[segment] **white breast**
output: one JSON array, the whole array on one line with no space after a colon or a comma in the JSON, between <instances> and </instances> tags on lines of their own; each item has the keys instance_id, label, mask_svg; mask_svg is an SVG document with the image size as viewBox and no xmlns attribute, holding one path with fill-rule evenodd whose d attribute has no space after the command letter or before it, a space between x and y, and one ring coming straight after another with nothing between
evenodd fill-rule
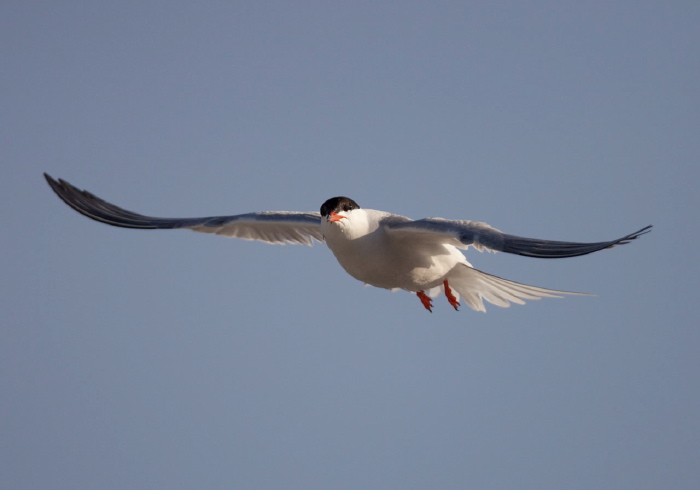
<instances>
[{"instance_id":1,"label":"white breast","mask_svg":"<svg viewBox=\"0 0 700 490\"><path fill-rule=\"evenodd\" d=\"M389 289L399 288L411 291L425 290L440 285L449 271L459 263L466 263L464 255L452 245L420 240L417 236L415 241L404 234L395 238L382 227L383 220L409 220L402 217L379 211L362 209L358 209L341 213L346 218L332 222L323 219L321 228L327 244L340 264L352 277L373 286Z\"/></svg>"}]
</instances>

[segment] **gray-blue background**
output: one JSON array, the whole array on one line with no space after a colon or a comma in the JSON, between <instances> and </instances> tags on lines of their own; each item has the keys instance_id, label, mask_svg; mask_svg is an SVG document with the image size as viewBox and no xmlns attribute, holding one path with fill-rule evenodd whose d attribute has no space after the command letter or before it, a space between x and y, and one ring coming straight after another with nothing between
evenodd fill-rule
<instances>
[{"instance_id":1,"label":"gray-blue background","mask_svg":"<svg viewBox=\"0 0 700 490\"><path fill-rule=\"evenodd\" d=\"M289 2L75 1L5 1L0 7L1 107L0 486L7 489L86 488L362 488L695 489L700 478L698 270L698 163L700 155L700 5L696 2L387 2ZM544 238L585 241L611 239L653 222L654 231L633 244L575 259L554 262L470 251L469 258L480 269L528 284L595 293L596 297L547 300L481 314L465 308L457 313L440 297L431 316L413 295L364 287L344 273L324 246L273 246L185 232L144 232L111 228L85 219L61 204L42 179L44 170L127 208L157 216L196 216L266 210L316 210L330 195L347 194L364 206L412 216L481 220L510 233Z\"/></svg>"}]
</instances>

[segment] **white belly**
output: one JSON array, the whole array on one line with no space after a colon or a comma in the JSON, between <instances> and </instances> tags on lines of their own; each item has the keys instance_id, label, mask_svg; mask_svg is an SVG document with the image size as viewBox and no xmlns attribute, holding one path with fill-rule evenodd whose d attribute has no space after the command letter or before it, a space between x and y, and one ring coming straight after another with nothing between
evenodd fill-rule
<instances>
[{"instance_id":1,"label":"white belly","mask_svg":"<svg viewBox=\"0 0 700 490\"><path fill-rule=\"evenodd\" d=\"M404 239L393 239L380 228L358 237L348 237L339 226L332 225L326 231L326 242L340 264L351 276L363 282L380 288L393 289L397 288L413 291L426 290L440 285L450 270L460 263L467 263L464 255L456 248L450 245L411 241Z\"/></svg>"}]
</instances>

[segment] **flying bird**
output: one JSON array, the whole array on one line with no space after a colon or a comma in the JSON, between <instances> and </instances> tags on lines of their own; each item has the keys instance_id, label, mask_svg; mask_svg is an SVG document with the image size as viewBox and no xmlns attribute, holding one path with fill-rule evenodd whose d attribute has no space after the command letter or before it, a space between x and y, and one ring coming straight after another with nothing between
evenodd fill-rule
<instances>
[{"instance_id":1,"label":"flying bird","mask_svg":"<svg viewBox=\"0 0 700 490\"><path fill-rule=\"evenodd\" d=\"M506 234L482 222L433 218L415 220L387 212L361 208L352 198L334 197L325 201L318 212L269 211L235 215L194 218L161 218L142 215L118 207L74 186L62 179L56 180L44 173L49 185L65 203L83 215L100 222L119 227L141 229L185 229L231 237L277 244L297 244L312 245L314 241L325 242L346 272L357 280L376 287L393 290L402 289L416 294L425 308L432 312L433 298L443 292L449 304L458 310L461 299L474 310L485 311L484 301L500 307L509 307L510 303L523 304L526 300L582 294L526 285L501 278L475 269L466 259L461 250L473 247L479 251L497 251L537 258L562 258L579 256L628 243L651 230L651 225L615 240L589 243L555 241L527 238Z\"/></svg>"}]
</instances>

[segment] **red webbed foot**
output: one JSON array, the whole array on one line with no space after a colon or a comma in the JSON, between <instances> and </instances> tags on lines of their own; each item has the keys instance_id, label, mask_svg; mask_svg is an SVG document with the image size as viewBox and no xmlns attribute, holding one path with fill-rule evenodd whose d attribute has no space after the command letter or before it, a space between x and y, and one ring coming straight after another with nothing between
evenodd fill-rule
<instances>
[{"instance_id":1,"label":"red webbed foot","mask_svg":"<svg viewBox=\"0 0 700 490\"><path fill-rule=\"evenodd\" d=\"M449 285L447 280L443 280L445 281L443 282L444 286L445 294L448 300L449 304L453 306L455 310L459 309L460 304Z\"/></svg>"},{"instance_id":2,"label":"red webbed foot","mask_svg":"<svg viewBox=\"0 0 700 490\"><path fill-rule=\"evenodd\" d=\"M427 296L423 290L421 290L416 293L421 302L426 309L432 313L432 299L428 296Z\"/></svg>"}]
</instances>

